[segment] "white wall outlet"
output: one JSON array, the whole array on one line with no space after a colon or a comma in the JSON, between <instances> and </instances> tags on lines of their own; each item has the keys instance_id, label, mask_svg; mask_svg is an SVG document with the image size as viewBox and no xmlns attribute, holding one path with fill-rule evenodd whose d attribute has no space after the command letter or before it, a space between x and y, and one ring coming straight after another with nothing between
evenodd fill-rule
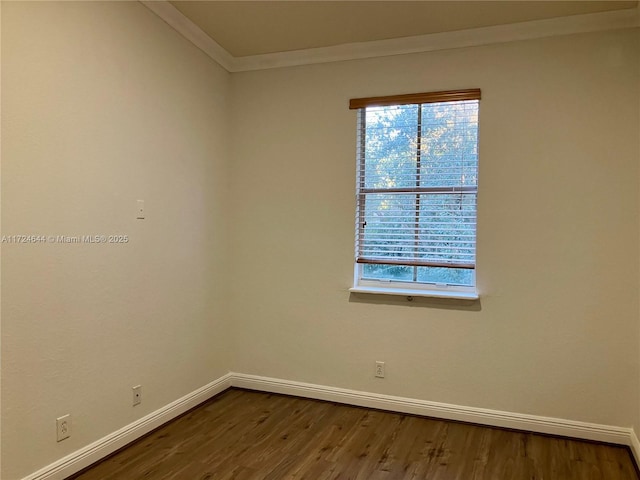
<instances>
[{"instance_id":1,"label":"white wall outlet","mask_svg":"<svg viewBox=\"0 0 640 480\"><path fill-rule=\"evenodd\" d=\"M382 378L386 377L385 376L385 362L381 361L376 361L375 364L375 377Z\"/></svg>"},{"instance_id":2,"label":"white wall outlet","mask_svg":"<svg viewBox=\"0 0 640 480\"><path fill-rule=\"evenodd\" d=\"M137 385L139 386L132 387L133 397L133 406L139 405L141 403L142 399L141 394L142 396L142 389L141 385Z\"/></svg>"},{"instance_id":3,"label":"white wall outlet","mask_svg":"<svg viewBox=\"0 0 640 480\"><path fill-rule=\"evenodd\" d=\"M72 415L68 414L63 416L56 419L57 435L57 441L59 442L71 436L71 416Z\"/></svg>"}]
</instances>

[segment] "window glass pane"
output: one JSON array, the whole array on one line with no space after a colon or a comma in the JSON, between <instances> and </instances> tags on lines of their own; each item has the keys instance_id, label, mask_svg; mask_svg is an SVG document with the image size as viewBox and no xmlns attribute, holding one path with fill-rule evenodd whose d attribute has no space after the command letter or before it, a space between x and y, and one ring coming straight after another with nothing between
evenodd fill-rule
<instances>
[{"instance_id":1,"label":"window glass pane","mask_svg":"<svg viewBox=\"0 0 640 480\"><path fill-rule=\"evenodd\" d=\"M416 257L437 261L462 263L471 264L475 263L475 233L476 211L476 194L459 194L419 194L420 204L419 225Z\"/></svg>"},{"instance_id":2,"label":"window glass pane","mask_svg":"<svg viewBox=\"0 0 640 480\"><path fill-rule=\"evenodd\" d=\"M417 282L434 283L442 283L451 285L470 286L474 285L474 271L469 269L451 268L427 267L417 267Z\"/></svg>"},{"instance_id":3,"label":"window glass pane","mask_svg":"<svg viewBox=\"0 0 640 480\"><path fill-rule=\"evenodd\" d=\"M362 271L362 278L374 280L378 279L399 281L412 282L414 273L414 267L407 266L389 265L368 264L364 264Z\"/></svg>"},{"instance_id":4,"label":"window glass pane","mask_svg":"<svg viewBox=\"0 0 640 480\"><path fill-rule=\"evenodd\" d=\"M367 257L381 257L400 258L414 255L414 249L416 200L416 194L367 194L365 198L365 217L366 225L364 229L364 240L361 245Z\"/></svg>"},{"instance_id":5,"label":"window glass pane","mask_svg":"<svg viewBox=\"0 0 640 480\"><path fill-rule=\"evenodd\" d=\"M477 143L478 101L473 101L426 104L422 105L420 162L421 186L477 186Z\"/></svg>"},{"instance_id":6,"label":"window glass pane","mask_svg":"<svg viewBox=\"0 0 640 480\"><path fill-rule=\"evenodd\" d=\"M384 188L413 187L416 183L417 120L418 110L418 105L405 105L386 107L371 107L366 109L365 132L365 188Z\"/></svg>"}]
</instances>

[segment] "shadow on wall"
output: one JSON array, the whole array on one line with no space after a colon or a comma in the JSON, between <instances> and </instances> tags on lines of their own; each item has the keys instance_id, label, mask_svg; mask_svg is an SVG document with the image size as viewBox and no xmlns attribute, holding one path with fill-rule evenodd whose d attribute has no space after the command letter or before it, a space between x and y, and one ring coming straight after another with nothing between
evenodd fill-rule
<instances>
[{"instance_id":1,"label":"shadow on wall","mask_svg":"<svg viewBox=\"0 0 640 480\"><path fill-rule=\"evenodd\" d=\"M480 299L476 300L469 300L453 299L430 297L411 297L396 295L381 295L356 293L350 292L349 303L363 303L377 305L390 305L414 308L434 308L448 310L471 311L481 311L482 308Z\"/></svg>"}]
</instances>

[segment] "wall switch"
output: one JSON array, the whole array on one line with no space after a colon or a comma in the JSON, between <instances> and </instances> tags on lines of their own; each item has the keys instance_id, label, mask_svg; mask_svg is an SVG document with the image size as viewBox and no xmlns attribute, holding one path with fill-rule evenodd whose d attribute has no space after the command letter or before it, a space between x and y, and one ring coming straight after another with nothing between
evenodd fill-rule
<instances>
[{"instance_id":1,"label":"wall switch","mask_svg":"<svg viewBox=\"0 0 640 480\"><path fill-rule=\"evenodd\" d=\"M68 414L63 416L56 419L57 433L57 441L59 442L71 436L71 416L72 415Z\"/></svg>"},{"instance_id":2,"label":"wall switch","mask_svg":"<svg viewBox=\"0 0 640 480\"><path fill-rule=\"evenodd\" d=\"M144 200L137 200L137 219L145 219L145 211Z\"/></svg>"},{"instance_id":3,"label":"wall switch","mask_svg":"<svg viewBox=\"0 0 640 480\"><path fill-rule=\"evenodd\" d=\"M381 361L376 361L375 364L375 377L382 378L386 377L385 376L385 362Z\"/></svg>"},{"instance_id":4,"label":"wall switch","mask_svg":"<svg viewBox=\"0 0 640 480\"><path fill-rule=\"evenodd\" d=\"M139 385L132 388L133 396L133 406L139 405L140 404L142 400L141 396L142 392L142 387Z\"/></svg>"}]
</instances>

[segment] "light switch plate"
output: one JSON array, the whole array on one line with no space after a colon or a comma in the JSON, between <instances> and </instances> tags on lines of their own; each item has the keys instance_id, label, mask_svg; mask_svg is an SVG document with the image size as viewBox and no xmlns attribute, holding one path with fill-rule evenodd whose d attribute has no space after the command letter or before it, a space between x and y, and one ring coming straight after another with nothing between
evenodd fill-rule
<instances>
[{"instance_id":1,"label":"light switch plate","mask_svg":"<svg viewBox=\"0 0 640 480\"><path fill-rule=\"evenodd\" d=\"M145 219L145 209L144 200L137 200L137 219Z\"/></svg>"}]
</instances>

